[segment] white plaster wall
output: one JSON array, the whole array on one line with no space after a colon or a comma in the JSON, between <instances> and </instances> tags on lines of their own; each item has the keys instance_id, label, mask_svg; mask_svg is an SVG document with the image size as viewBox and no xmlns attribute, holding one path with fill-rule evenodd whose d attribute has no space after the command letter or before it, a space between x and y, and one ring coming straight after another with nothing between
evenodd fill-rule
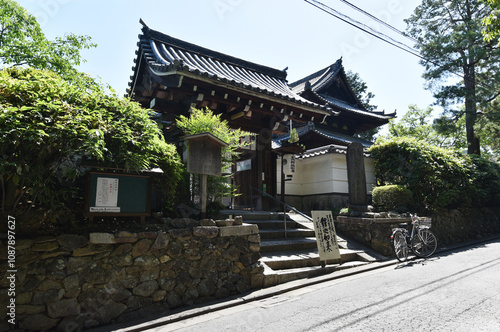
<instances>
[{"instance_id":1,"label":"white plaster wall","mask_svg":"<svg viewBox=\"0 0 500 332\"><path fill-rule=\"evenodd\" d=\"M296 159L296 170L293 174L290 169L290 159L291 155L284 155L287 162L284 168L285 175L293 175L292 180L285 182L285 195L307 195L336 193L343 194L348 194L348 185L346 163L346 154L328 154L302 159ZM365 158L365 170L367 185L367 193L370 195L375 184L374 158ZM277 161L277 192L281 195L281 156Z\"/></svg>"}]
</instances>

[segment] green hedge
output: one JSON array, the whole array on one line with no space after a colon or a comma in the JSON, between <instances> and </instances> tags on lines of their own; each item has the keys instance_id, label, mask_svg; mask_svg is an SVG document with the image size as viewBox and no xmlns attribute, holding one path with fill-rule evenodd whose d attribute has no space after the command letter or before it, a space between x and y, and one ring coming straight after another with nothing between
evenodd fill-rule
<instances>
[{"instance_id":1,"label":"green hedge","mask_svg":"<svg viewBox=\"0 0 500 332\"><path fill-rule=\"evenodd\" d=\"M414 204L412 194L410 190L405 187L401 185L385 185L387 186L374 187L372 194L372 198L373 204L378 211L387 211L406 212L414 210Z\"/></svg>"},{"instance_id":2,"label":"green hedge","mask_svg":"<svg viewBox=\"0 0 500 332\"><path fill-rule=\"evenodd\" d=\"M173 199L183 166L174 145L166 143L156 123L149 118L148 111L127 99L120 98L91 80L67 81L53 72L15 67L0 71L0 213L13 215L19 218L24 216L27 221L37 219L26 214L36 211L51 221L69 219L68 213L72 213L83 201L81 188L86 169L81 167L81 163L92 162L115 168L122 168L130 172L138 172L160 166L164 172L161 185L167 202Z\"/></svg>"},{"instance_id":3,"label":"green hedge","mask_svg":"<svg viewBox=\"0 0 500 332\"><path fill-rule=\"evenodd\" d=\"M436 147L412 138L394 138L373 144L369 151L376 158L375 167L378 185L397 184L405 186L412 192L415 202L423 208L431 210L442 208L462 208L500 205L500 168L498 164L479 156L470 156L451 150Z\"/></svg>"}]
</instances>

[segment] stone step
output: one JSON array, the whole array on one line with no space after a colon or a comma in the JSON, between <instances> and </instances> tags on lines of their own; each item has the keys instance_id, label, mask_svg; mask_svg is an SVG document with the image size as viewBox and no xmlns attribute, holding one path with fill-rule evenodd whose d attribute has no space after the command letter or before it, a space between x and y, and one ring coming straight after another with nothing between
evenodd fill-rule
<instances>
[{"instance_id":1,"label":"stone step","mask_svg":"<svg viewBox=\"0 0 500 332\"><path fill-rule=\"evenodd\" d=\"M285 237L285 229L259 229L260 234L262 239L269 239L286 238L309 237L314 237L315 235L314 230L297 228L287 229Z\"/></svg>"},{"instance_id":2,"label":"stone step","mask_svg":"<svg viewBox=\"0 0 500 332\"><path fill-rule=\"evenodd\" d=\"M224 210L220 212L225 218L229 218L229 216L235 217L241 215L243 218L243 222L246 222L248 220L271 220L269 219L284 220L283 212L277 212L257 211L235 210ZM290 220L289 216L287 214L287 219Z\"/></svg>"},{"instance_id":3,"label":"stone step","mask_svg":"<svg viewBox=\"0 0 500 332\"><path fill-rule=\"evenodd\" d=\"M328 274L333 272L358 266L363 265L369 264L369 262L357 261L350 261L340 264L335 264L327 265L324 267L319 266L315 266L281 270L275 271L269 268L269 267L265 270L264 275L263 286L267 287L284 283L300 279L309 278L321 275Z\"/></svg>"},{"instance_id":4,"label":"stone step","mask_svg":"<svg viewBox=\"0 0 500 332\"><path fill-rule=\"evenodd\" d=\"M245 223L258 225L258 226L260 230L271 229L279 229L284 230L285 226L285 222L283 219L279 220L275 219L261 220L256 220L252 219L250 220L243 218L243 222ZM294 229L298 227L297 223L293 221L289 220L286 221L286 226L287 230L290 229Z\"/></svg>"},{"instance_id":5,"label":"stone step","mask_svg":"<svg viewBox=\"0 0 500 332\"><path fill-rule=\"evenodd\" d=\"M299 268L303 267L320 266L321 264L320 258L317 250L302 250L304 251L294 250L296 251L272 252L263 254L261 260L264 263L273 270L278 270ZM326 264L341 264L350 261L366 261L365 257L359 254L364 253L360 250L340 249L340 260L330 260L326 261Z\"/></svg>"},{"instance_id":6,"label":"stone step","mask_svg":"<svg viewBox=\"0 0 500 332\"><path fill-rule=\"evenodd\" d=\"M311 249L317 249L316 238L314 237L306 237L304 238L297 238L275 239L261 239L261 253L277 252L282 251L291 251Z\"/></svg>"},{"instance_id":7,"label":"stone step","mask_svg":"<svg viewBox=\"0 0 500 332\"><path fill-rule=\"evenodd\" d=\"M263 286L267 287L303 278L309 278L373 262L375 258L361 249L356 244L346 240L337 234L337 240L340 250L340 259L320 262L313 224L310 220L297 214L287 215L286 230L286 238L283 213L271 212L232 212L232 216L242 215L244 223L258 226L261 241L260 245L261 261L264 267ZM327 263L323 268L322 263Z\"/></svg>"}]
</instances>

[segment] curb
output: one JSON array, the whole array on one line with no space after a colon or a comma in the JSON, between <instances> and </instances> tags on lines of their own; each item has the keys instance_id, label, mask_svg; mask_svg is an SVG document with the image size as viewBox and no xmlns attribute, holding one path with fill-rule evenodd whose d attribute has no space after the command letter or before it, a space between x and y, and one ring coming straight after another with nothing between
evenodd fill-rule
<instances>
[{"instance_id":1,"label":"curb","mask_svg":"<svg viewBox=\"0 0 500 332\"><path fill-rule=\"evenodd\" d=\"M333 274L328 274L311 278L306 280L300 279L281 284L267 288L255 290L242 296L233 297L219 302L206 304L202 306L185 310L179 310L163 317L150 319L146 322L138 323L130 327L130 322L126 324L117 324L111 330L109 325L104 327L90 330L94 332L108 331L129 332L142 331L176 322L240 305L268 298L288 292L321 283L351 276L398 264L404 264L395 259L390 260L373 262L367 265L360 266L334 272ZM445 247L439 248L433 256L448 252L454 250L500 239L500 234ZM407 260L412 261L419 258L412 257Z\"/></svg>"}]
</instances>

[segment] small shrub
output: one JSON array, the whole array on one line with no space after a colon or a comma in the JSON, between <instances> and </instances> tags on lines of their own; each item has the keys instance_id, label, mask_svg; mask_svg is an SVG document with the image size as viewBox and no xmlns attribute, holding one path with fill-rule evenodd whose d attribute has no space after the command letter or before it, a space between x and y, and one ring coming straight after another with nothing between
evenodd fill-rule
<instances>
[{"instance_id":1,"label":"small shrub","mask_svg":"<svg viewBox=\"0 0 500 332\"><path fill-rule=\"evenodd\" d=\"M374 207L379 211L387 211L406 212L414 209L414 203L411 191L405 187L401 185L387 185L385 186L376 187L373 189L372 198Z\"/></svg>"}]
</instances>

